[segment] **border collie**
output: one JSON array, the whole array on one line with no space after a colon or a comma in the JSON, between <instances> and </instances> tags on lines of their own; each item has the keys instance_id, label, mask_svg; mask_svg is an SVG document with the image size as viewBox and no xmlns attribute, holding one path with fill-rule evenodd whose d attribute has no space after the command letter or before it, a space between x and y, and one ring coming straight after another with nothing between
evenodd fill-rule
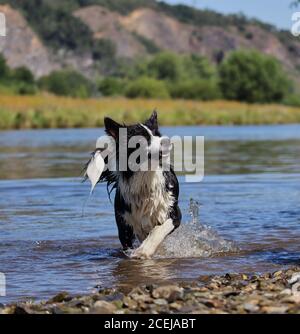
<instances>
[{"instance_id":1,"label":"border collie","mask_svg":"<svg viewBox=\"0 0 300 334\"><path fill-rule=\"evenodd\" d=\"M161 148L164 140L168 137L162 137L159 130L156 110L149 119L143 123L127 126L118 123L109 118L104 118L105 130L109 139L113 140L116 145L102 161L103 149L98 148L93 152L92 157L86 166L85 177L90 179L94 187L98 182L106 182L109 195L115 188L115 198L114 202L115 216L120 241L123 247L124 251L132 249L130 257L135 258L151 258L167 235L171 233L181 224L181 212L178 205L179 185L177 178L171 166L166 171L159 163L155 169L146 170L140 169L133 171L127 157L135 150L128 144L133 137L144 139L145 147L141 145L145 162L149 163L154 153L158 153L160 163L163 154ZM127 168L121 170L119 164L124 147L127 151L126 158ZM134 250L134 242L137 238L141 245ZM115 158L115 170L111 170L110 163ZM121 130L126 130L126 136L121 138ZM141 163L143 158L139 157L137 162ZM96 159L101 155L100 163Z\"/></svg>"}]
</instances>

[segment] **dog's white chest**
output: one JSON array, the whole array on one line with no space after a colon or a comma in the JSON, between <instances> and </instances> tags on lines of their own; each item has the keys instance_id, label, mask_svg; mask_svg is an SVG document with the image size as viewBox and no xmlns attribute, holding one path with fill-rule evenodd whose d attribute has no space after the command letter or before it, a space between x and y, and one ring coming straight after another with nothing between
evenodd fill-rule
<instances>
[{"instance_id":1,"label":"dog's white chest","mask_svg":"<svg viewBox=\"0 0 300 334\"><path fill-rule=\"evenodd\" d=\"M131 210L130 212L126 212L124 217L127 224L130 224L133 228L136 235L140 241L143 241L154 227L162 224L167 220L170 209L174 202L174 198L167 190L165 186L165 180L162 171L156 171L154 172L140 172L136 173L128 180L124 180L119 183L120 191L126 203L130 206Z\"/></svg>"}]
</instances>

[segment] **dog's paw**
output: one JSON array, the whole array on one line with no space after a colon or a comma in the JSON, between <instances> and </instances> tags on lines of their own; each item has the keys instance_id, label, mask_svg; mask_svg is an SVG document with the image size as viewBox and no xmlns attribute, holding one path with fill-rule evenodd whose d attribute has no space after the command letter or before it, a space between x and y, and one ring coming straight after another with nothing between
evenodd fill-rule
<instances>
[{"instance_id":1,"label":"dog's paw","mask_svg":"<svg viewBox=\"0 0 300 334\"><path fill-rule=\"evenodd\" d=\"M149 254L149 252L147 252L142 248L141 247L136 249L131 253L130 258L135 259L150 259L152 255L153 254Z\"/></svg>"}]
</instances>

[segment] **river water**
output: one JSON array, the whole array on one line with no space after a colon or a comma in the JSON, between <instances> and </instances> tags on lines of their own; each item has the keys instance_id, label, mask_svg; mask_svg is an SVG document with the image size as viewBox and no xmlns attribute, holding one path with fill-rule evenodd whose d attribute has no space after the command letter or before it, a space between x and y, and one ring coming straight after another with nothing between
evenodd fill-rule
<instances>
[{"instance_id":1,"label":"river water","mask_svg":"<svg viewBox=\"0 0 300 334\"><path fill-rule=\"evenodd\" d=\"M94 291L95 287L117 287L126 290L141 283L165 282L197 279L203 275L233 272L256 272L271 271L300 263L300 126L296 125L281 126L211 127L162 127L163 134L170 135L205 136L205 177L202 183L186 183L184 176L180 174L180 204L183 214L183 224L175 233L168 237L157 257L151 260L130 260L121 252L115 224L113 206L108 200L105 185L97 186L94 194L89 198L90 184L81 182L80 172L95 144L95 140L103 133L103 129L0 131L0 271L6 275L7 290L6 297L0 297L0 304L27 298L45 299L63 290L73 293L88 293Z\"/></svg>"}]
</instances>

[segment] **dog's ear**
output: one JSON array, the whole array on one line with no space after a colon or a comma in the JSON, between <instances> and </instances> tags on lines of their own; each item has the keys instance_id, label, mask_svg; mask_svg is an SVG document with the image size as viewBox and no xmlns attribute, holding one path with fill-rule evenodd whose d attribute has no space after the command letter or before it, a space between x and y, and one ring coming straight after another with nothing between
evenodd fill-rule
<instances>
[{"instance_id":1,"label":"dog's ear","mask_svg":"<svg viewBox=\"0 0 300 334\"><path fill-rule=\"evenodd\" d=\"M158 117L157 112L155 109L152 114L148 120L147 120L145 124L151 129L154 130L158 130Z\"/></svg>"},{"instance_id":2,"label":"dog's ear","mask_svg":"<svg viewBox=\"0 0 300 334\"><path fill-rule=\"evenodd\" d=\"M119 130L122 126L118 123L111 119L112 118L105 117L104 120L105 129L106 133L116 139L118 138L119 134Z\"/></svg>"}]
</instances>

